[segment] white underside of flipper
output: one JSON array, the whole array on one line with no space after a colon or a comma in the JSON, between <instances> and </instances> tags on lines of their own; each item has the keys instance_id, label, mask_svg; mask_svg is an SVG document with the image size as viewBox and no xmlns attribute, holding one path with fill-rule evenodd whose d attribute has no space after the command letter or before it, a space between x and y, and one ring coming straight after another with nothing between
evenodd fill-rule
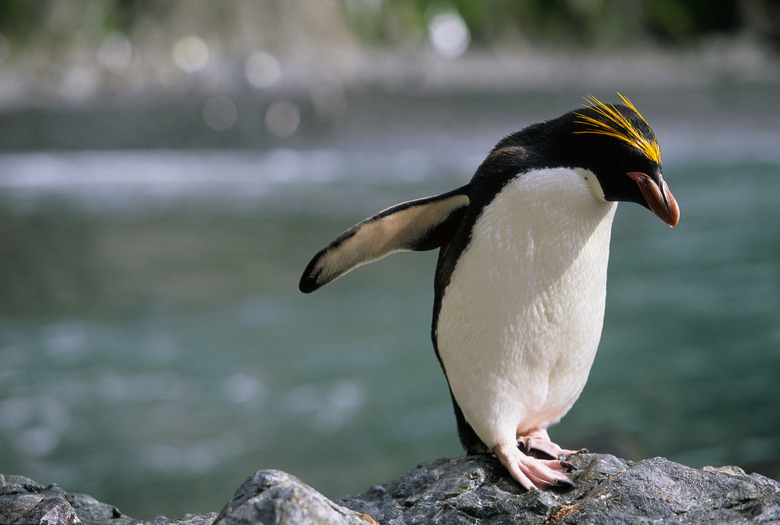
<instances>
[{"instance_id":1,"label":"white underside of flipper","mask_svg":"<svg viewBox=\"0 0 780 525\"><path fill-rule=\"evenodd\" d=\"M585 385L601 336L605 303L607 268L611 227L617 204L604 201L594 174L583 170L558 168L528 172L510 182L483 211L473 227L470 244L460 256L443 296L436 329L438 350L454 396L466 420L488 447L514 442L517 434L556 423L573 405Z\"/></svg>"}]
</instances>

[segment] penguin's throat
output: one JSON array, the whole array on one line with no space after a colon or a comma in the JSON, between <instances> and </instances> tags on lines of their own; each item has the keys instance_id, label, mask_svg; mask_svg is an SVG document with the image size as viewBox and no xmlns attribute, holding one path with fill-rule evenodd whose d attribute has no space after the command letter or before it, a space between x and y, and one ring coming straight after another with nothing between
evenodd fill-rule
<instances>
[{"instance_id":1,"label":"penguin's throat","mask_svg":"<svg viewBox=\"0 0 780 525\"><path fill-rule=\"evenodd\" d=\"M617 203L604 201L600 186L593 173L579 169L557 168L531 171L518 176L506 186L484 210L476 222L472 235L472 242L483 245L478 249L490 251L491 256L500 260L493 265L512 264L506 257L513 257L526 264L533 264L534 275L538 272L558 274L563 270L560 266L576 260L579 252L593 242L608 249L612 222Z\"/></svg>"}]
</instances>

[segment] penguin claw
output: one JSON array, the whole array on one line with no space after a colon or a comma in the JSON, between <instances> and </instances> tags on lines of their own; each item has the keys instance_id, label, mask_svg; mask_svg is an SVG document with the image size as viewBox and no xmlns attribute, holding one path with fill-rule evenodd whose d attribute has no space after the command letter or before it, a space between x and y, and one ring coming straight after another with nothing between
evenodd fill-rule
<instances>
[{"instance_id":1,"label":"penguin claw","mask_svg":"<svg viewBox=\"0 0 780 525\"><path fill-rule=\"evenodd\" d=\"M561 466L565 468L567 472L577 471L577 467L573 464L569 462L562 459L559 459Z\"/></svg>"},{"instance_id":2,"label":"penguin claw","mask_svg":"<svg viewBox=\"0 0 780 525\"><path fill-rule=\"evenodd\" d=\"M558 479L557 481L557 485L569 488L574 488L575 486L574 482L567 478L563 478L565 479Z\"/></svg>"}]
</instances>

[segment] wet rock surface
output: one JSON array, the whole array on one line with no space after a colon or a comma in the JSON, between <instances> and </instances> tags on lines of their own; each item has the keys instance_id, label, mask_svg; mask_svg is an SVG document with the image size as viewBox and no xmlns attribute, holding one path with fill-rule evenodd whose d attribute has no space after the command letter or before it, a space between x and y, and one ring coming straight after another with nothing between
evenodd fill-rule
<instances>
[{"instance_id":1,"label":"wet rock surface","mask_svg":"<svg viewBox=\"0 0 780 525\"><path fill-rule=\"evenodd\" d=\"M780 523L780 483L757 474L748 474L736 467L694 469L662 458L654 458L633 462L602 454L579 454L569 459L577 469L570 474L576 487L527 493L512 479L494 457L486 455L437 460L420 465L394 481L375 486L359 496L348 496L332 501L290 474L274 470L257 471L242 484L220 513L194 514L175 519L160 517L138 520L125 515L117 508L86 495L69 493L56 485L45 486L22 476L0 475L0 523L11 525L202 525L299 524L330 523L356 525L377 523L386 524L510 524L541 523L556 524L591 523L596 524L662 522L687 523Z\"/></svg>"}]
</instances>

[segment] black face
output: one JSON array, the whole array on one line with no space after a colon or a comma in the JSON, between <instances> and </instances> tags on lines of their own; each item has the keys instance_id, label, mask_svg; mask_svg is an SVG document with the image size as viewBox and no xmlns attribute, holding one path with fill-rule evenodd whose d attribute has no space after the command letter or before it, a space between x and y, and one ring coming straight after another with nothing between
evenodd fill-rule
<instances>
[{"instance_id":1,"label":"black face","mask_svg":"<svg viewBox=\"0 0 780 525\"><path fill-rule=\"evenodd\" d=\"M580 122L580 115L585 114L597 118L602 117L590 108L586 108L563 115L551 129L552 134L557 136L551 140L550 144L557 144L557 155L550 151L553 156L560 156L573 167L579 167L592 171L598 178L607 200L634 202L650 208L637 184L626 174L633 172L645 173L658 184L661 173L661 167L659 163L650 158L636 147L625 140L600 133L588 132L588 127ZM640 135L651 144L656 140L652 131L641 118L628 108L623 106L611 106L621 113Z\"/></svg>"},{"instance_id":2,"label":"black face","mask_svg":"<svg viewBox=\"0 0 780 525\"><path fill-rule=\"evenodd\" d=\"M660 149L650 127L625 98L627 105L604 105L593 99L594 106L570 112L556 119L530 126L505 138L499 142L477 171L472 182L492 186L505 184L519 173L532 169L563 167L586 169L596 174L607 201L625 201L638 203L649 209L670 226L675 226L679 218L679 209L662 176Z\"/></svg>"},{"instance_id":3,"label":"black face","mask_svg":"<svg viewBox=\"0 0 780 525\"><path fill-rule=\"evenodd\" d=\"M657 216L672 226L676 225L679 218L679 209L663 178L659 148L653 132L642 117L632 108L620 105L601 105L571 112L538 127L545 138L536 142L546 144L541 154L552 165L566 165L590 170L597 176L606 200L634 202L642 205L654 212Z\"/></svg>"}]
</instances>

